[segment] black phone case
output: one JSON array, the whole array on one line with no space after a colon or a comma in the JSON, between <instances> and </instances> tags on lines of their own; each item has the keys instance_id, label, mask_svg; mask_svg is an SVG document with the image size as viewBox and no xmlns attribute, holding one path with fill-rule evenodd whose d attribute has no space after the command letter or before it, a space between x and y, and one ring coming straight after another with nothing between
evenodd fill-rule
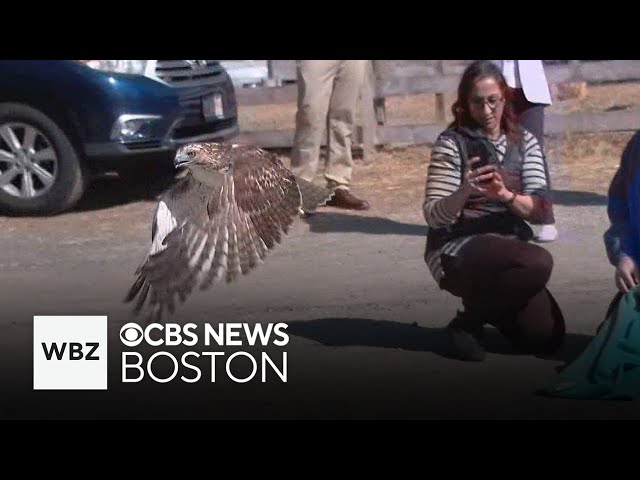
<instances>
[{"instance_id":1,"label":"black phone case","mask_svg":"<svg viewBox=\"0 0 640 480\"><path fill-rule=\"evenodd\" d=\"M475 140L470 140L467 145L467 150L468 158L478 157L481 159L473 165L473 170L484 166L489 165L490 152L489 151L487 145L483 142Z\"/></svg>"}]
</instances>

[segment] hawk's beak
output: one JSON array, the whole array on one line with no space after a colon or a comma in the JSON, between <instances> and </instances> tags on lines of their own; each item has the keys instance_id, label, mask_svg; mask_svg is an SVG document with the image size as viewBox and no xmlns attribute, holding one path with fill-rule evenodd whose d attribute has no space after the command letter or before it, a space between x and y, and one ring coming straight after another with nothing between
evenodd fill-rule
<instances>
[{"instance_id":1,"label":"hawk's beak","mask_svg":"<svg viewBox=\"0 0 640 480\"><path fill-rule=\"evenodd\" d=\"M191 158L187 156L187 155L183 153L178 153L174 159L174 168L178 169L188 167L191 163Z\"/></svg>"}]
</instances>

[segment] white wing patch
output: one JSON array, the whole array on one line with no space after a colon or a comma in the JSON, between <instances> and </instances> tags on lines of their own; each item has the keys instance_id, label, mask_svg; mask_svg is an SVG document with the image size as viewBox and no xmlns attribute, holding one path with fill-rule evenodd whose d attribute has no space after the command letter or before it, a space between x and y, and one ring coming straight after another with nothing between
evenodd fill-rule
<instances>
[{"instance_id":1,"label":"white wing patch","mask_svg":"<svg viewBox=\"0 0 640 480\"><path fill-rule=\"evenodd\" d=\"M177 227L177 221L164 201L161 201L158 207L155 220L156 224L156 233L151 246L150 255L153 255L168 248L163 243L167 235Z\"/></svg>"}]
</instances>

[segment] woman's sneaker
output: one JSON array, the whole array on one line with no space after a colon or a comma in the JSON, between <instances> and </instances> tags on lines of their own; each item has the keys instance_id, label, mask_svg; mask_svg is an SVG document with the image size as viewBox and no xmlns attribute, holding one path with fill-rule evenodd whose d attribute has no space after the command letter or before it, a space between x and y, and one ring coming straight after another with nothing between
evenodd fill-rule
<instances>
[{"instance_id":1,"label":"woman's sneaker","mask_svg":"<svg viewBox=\"0 0 640 480\"><path fill-rule=\"evenodd\" d=\"M534 236L535 241L541 243L545 243L552 242L556 240L558 236L558 232L556 226L553 224L544 225L540 226L538 230Z\"/></svg>"}]
</instances>

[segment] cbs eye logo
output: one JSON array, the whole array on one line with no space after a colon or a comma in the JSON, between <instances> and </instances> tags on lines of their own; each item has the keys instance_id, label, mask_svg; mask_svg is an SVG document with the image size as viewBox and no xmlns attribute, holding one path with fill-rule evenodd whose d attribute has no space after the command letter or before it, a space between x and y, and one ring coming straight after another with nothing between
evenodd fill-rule
<instances>
[{"instance_id":1,"label":"cbs eye logo","mask_svg":"<svg viewBox=\"0 0 640 480\"><path fill-rule=\"evenodd\" d=\"M120 333L120 338L122 342L125 346L132 347L138 346L142 342L144 335L142 328L138 324L134 323L127 323L121 328Z\"/></svg>"}]
</instances>

